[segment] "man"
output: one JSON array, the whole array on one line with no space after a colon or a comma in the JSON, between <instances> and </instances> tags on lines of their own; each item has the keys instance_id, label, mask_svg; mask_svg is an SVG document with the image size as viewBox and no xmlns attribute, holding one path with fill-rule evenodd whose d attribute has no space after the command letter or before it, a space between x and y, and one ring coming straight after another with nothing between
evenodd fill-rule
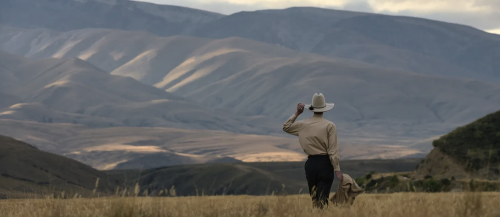
<instances>
[{"instance_id":1,"label":"man","mask_svg":"<svg viewBox=\"0 0 500 217\"><path fill-rule=\"evenodd\" d=\"M334 172L341 183L343 181L343 177L340 171L339 161L340 161L338 148L336 126L331 122L323 118L323 113L330 110L334 107L334 103L326 103L324 95L315 93L313 97L311 105L298 104L296 113L288 119L283 126L283 130L288 133L299 137L299 142L304 151L308 156L305 166L306 177L309 187L309 191L313 201L313 206L321 209L328 204L328 198L334 178ZM295 121L298 116L303 113L304 107L313 112L313 117L300 121Z\"/></svg>"}]
</instances>

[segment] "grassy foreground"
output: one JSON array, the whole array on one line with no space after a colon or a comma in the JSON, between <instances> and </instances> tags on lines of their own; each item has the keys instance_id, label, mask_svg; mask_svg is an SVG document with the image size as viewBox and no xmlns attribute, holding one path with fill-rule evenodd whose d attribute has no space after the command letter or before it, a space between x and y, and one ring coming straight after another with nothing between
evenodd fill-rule
<instances>
[{"instance_id":1,"label":"grassy foreground","mask_svg":"<svg viewBox=\"0 0 500 217\"><path fill-rule=\"evenodd\" d=\"M103 198L81 199L44 199L0 200L0 217L23 217L27 216L40 217L75 216L153 217L172 217L176 216L187 217L195 216L212 217L263 216L292 217L327 216L372 217L376 216L393 217L406 216L404 217L421 216L425 217L434 216L487 216L496 217L500 216L500 193L405 193L383 194L367 194L359 196L352 207L337 207L331 206L325 211L316 210L311 207L310 199L308 195L286 196L230 196L159 198Z\"/></svg>"}]
</instances>

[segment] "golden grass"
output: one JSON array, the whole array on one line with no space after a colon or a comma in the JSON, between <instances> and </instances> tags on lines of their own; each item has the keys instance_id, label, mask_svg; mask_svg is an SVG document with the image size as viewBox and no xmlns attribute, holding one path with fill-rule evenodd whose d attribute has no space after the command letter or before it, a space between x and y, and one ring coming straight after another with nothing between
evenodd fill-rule
<instances>
[{"instance_id":1,"label":"golden grass","mask_svg":"<svg viewBox=\"0 0 500 217\"><path fill-rule=\"evenodd\" d=\"M304 195L288 196L264 196L260 197L252 196L181 197L145 198L101 198L79 199L42 199L4 200L0 201L0 217L20 217L30 216L37 217L80 216L147 217L190 217L194 216L211 217L229 217L248 216L259 217L263 216L290 217L335 216L364 217L397 217L401 216L408 217L420 217L443 216L466 217L475 216L496 217L500 216L500 193L414 193L370 194L360 195L352 207L329 207L323 211L312 208L309 196Z\"/></svg>"}]
</instances>

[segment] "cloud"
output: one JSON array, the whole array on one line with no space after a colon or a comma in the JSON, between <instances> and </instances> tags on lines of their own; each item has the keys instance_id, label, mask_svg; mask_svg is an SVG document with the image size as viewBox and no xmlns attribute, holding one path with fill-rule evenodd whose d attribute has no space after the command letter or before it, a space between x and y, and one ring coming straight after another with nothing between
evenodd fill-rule
<instances>
[{"instance_id":1,"label":"cloud","mask_svg":"<svg viewBox=\"0 0 500 217\"><path fill-rule=\"evenodd\" d=\"M370 12L374 12L372 7L369 2L363 1L351 1L353 2L348 2L348 3L343 5L339 8L342 9L352 11Z\"/></svg>"},{"instance_id":2,"label":"cloud","mask_svg":"<svg viewBox=\"0 0 500 217\"><path fill-rule=\"evenodd\" d=\"M304 6L341 9L353 11L370 12L387 14L419 17L443 21L468 25L484 30L495 29L500 29L500 0L326 0L228 0L139 0L163 4L168 4L188 7L217 12L224 14L230 14L242 11L251 11L265 9L279 9Z\"/></svg>"},{"instance_id":3,"label":"cloud","mask_svg":"<svg viewBox=\"0 0 500 217\"><path fill-rule=\"evenodd\" d=\"M490 4L483 4L485 3L478 4L473 0L409 0L368 0L370 4L377 11L399 12L404 11L408 11L425 13L434 12L454 12L452 13L461 12L477 12L490 13L493 9Z\"/></svg>"},{"instance_id":4,"label":"cloud","mask_svg":"<svg viewBox=\"0 0 500 217\"><path fill-rule=\"evenodd\" d=\"M499 34L500 36L500 28L496 29L485 30L487 31L487 32L495 34Z\"/></svg>"},{"instance_id":5,"label":"cloud","mask_svg":"<svg viewBox=\"0 0 500 217\"><path fill-rule=\"evenodd\" d=\"M408 16L425 18L435 20L466 25L474 27L480 29L484 30L500 28L500 22L494 20L500 20L500 14L496 13L478 13L470 12L472 13L456 12L442 12L438 11L432 12L426 12L404 11L400 12L393 13L391 12L381 12L384 13L394 15Z\"/></svg>"},{"instance_id":6,"label":"cloud","mask_svg":"<svg viewBox=\"0 0 500 217\"><path fill-rule=\"evenodd\" d=\"M419 17L442 21L467 25L484 30L500 28L500 1L482 0L398 0L368 0L373 9L374 12L395 15Z\"/></svg>"}]
</instances>

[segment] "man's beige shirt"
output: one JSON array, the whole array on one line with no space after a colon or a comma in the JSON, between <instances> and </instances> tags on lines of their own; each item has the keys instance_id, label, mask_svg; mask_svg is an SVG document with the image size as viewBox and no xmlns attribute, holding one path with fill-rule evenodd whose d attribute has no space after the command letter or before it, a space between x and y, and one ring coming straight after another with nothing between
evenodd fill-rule
<instances>
[{"instance_id":1,"label":"man's beige shirt","mask_svg":"<svg viewBox=\"0 0 500 217\"><path fill-rule=\"evenodd\" d=\"M330 159L335 171L340 171L339 160L340 162L338 147L336 126L331 122L323 118L322 115L315 115L311 118L299 121L295 121L297 117L294 113L283 125L283 130L288 133L299 137L299 142L304 151L308 155L329 155Z\"/></svg>"}]
</instances>

